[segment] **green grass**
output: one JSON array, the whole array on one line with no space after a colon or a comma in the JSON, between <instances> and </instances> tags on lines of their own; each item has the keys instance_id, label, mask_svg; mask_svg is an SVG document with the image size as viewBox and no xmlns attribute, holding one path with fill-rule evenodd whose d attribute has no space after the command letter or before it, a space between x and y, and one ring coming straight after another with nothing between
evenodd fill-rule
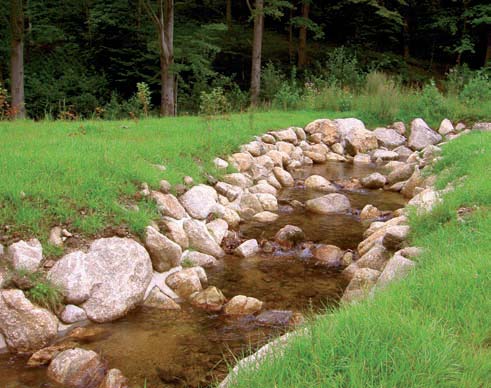
<instances>
[{"instance_id":1,"label":"green grass","mask_svg":"<svg viewBox=\"0 0 491 388\"><path fill-rule=\"evenodd\" d=\"M491 133L475 133L454 141L444 147L444 159L436 165L435 170L440 176L437 186L444 187L449 182L465 176L465 185L457 187L431 215L424 217L412 217L413 243L425 248L425 253L419 258L417 267L410 276L403 281L392 284L383 292L377 293L374 299L327 313L310 323L310 335L299 336L292 341L284 355L267 360L256 372L243 371L234 387L341 387L358 388L381 387L466 387L470 388L489 387L491 379L491 172ZM459 222L457 218L457 208L475 206L476 210Z\"/></svg>"},{"instance_id":2,"label":"green grass","mask_svg":"<svg viewBox=\"0 0 491 388\"><path fill-rule=\"evenodd\" d=\"M357 116L354 112L337 113L318 111L272 112L267 113L239 114L208 120L198 117L185 117L131 121L41 122L21 121L0 123L1 150L0 155L0 227L9 226L9 236L34 236L46 239L50 228L59 224L67 225L72 231L78 231L88 235L94 234L111 225L126 225L134 232L141 232L151 219L156 217L156 211L150 202L139 201L139 211L127 210L124 205L136 202L134 196L142 182L147 182L152 188L158 188L159 180L166 179L173 183L181 182L183 175L191 175L196 182L202 181L202 169L212 171L211 161L216 156L229 154L241 144L251 140L252 136L271 130L296 125L302 126L319 117L336 117ZM165 172L158 170L154 164L163 164L168 168Z\"/></svg>"}]
</instances>

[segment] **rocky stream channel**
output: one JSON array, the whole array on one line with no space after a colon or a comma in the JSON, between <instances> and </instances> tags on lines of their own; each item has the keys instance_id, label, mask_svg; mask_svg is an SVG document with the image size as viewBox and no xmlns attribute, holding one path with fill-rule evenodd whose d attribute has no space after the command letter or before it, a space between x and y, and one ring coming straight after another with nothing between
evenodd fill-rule
<instances>
[{"instance_id":1,"label":"rocky stream channel","mask_svg":"<svg viewBox=\"0 0 491 388\"><path fill-rule=\"evenodd\" d=\"M404 123L369 131L357 119L315 120L306 127L275 131L259 137L225 160L216 158L215 165L225 169L230 162L239 172L222 176L220 182L209 176L209 185L178 185L176 197L169 193L170 185L163 180L160 191L153 191L143 184L141 194L155 200L163 217L149 227L142 241L120 237L101 239L68 254L54 263L46 263L38 240L18 241L3 249L0 245L0 256L9 270L42 270L50 280L62 287L66 305L55 314L30 303L6 271L0 273L0 343L4 342L4 354L0 354L0 387L39 387L98 388L149 387L208 387L222 381L238 358L251 353L272 339L301 325L307 315L322 312L326 307L358 300L395 278L403 276L416 264L411 260L420 250L406 245L409 229L405 212L406 202L422 211L430 209L440 198L432 186L433 178L421 172L440 155L438 144L470 131L444 120L438 132L431 129L420 118L412 121L410 137L406 139ZM52 230L51 242L61 245L74 236L60 226Z\"/></svg>"}]
</instances>

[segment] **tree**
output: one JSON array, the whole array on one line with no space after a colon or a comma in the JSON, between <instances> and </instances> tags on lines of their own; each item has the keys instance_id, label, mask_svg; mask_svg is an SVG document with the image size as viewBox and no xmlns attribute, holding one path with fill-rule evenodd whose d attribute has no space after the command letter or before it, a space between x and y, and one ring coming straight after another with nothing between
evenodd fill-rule
<instances>
[{"instance_id":1,"label":"tree","mask_svg":"<svg viewBox=\"0 0 491 388\"><path fill-rule=\"evenodd\" d=\"M161 94L160 114L163 116L173 116L176 114L175 105L175 76L172 68L174 64L174 0L156 0L156 11L150 0L143 0L143 4L148 14L157 30L159 44L160 62Z\"/></svg>"},{"instance_id":2,"label":"tree","mask_svg":"<svg viewBox=\"0 0 491 388\"><path fill-rule=\"evenodd\" d=\"M10 71L11 97L12 101L11 105L16 118L25 118L26 116L24 89L24 5L22 0L11 0L11 13L10 17L11 33L11 55L10 62L11 66Z\"/></svg>"},{"instance_id":3,"label":"tree","mask_svg":"<svg viewBox=\"0 0 491 388\"><path fill-rule=\"evenodd\" d=\"M226 22L228 31L231 31L232 29L232 0L226 0Z\"/></svg>"},{"instance_id":4,"label":"tree","mask_svg":"<svg viewBox=\"0 0 491 388\"><path fill-rule=\"evenodd\" d=\"M303 69L307 63L307 23L303 23L300 27L299 32L298 60L297 65L299 69ZM302 17L305 22L309 20L310 4L310 0L302 0Z\"/></svg>"},{"instance_id":5,"label":"tree","mask_svg":"<svg viewBox=\"0 0 491 388\"><path fill-rule=\"evenodd\" d=\"M255 0L254 10L249 4L249 0L247 0L250 9L254 19L253 39L252 48L251 84L250 90L251 98L251 105L254 106L258 105L259 101L261 77L261 61L262 47L264 24L264 0Z\"/></svg>"}]
</instances>

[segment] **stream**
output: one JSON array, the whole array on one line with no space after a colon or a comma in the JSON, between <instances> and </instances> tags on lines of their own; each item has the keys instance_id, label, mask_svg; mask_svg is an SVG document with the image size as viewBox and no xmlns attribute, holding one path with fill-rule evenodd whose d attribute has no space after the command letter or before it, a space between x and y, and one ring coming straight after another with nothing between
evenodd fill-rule
<instances>
[{"instance_id":1,"label":"stream","mask_svg":"<svg viewBox=\"0 0 491 388\"><path fill-rule=\"evenodd\" d=\"M235 359L253 351L274 337L282 333L285 329L259 326L253 317L230 318L218 313L205 312L182 303L180 311L163 311L140 308L114 323L96 325L107 330L92 342L84 343L83 347L97 351L107 360L110 368L119 368L130 381L130 388L143 387L146 382L146 388L169 387L207 387L224 378ZM340 271L317 265L314 260L302 259L301 255L291 254L263 254L243 259L233 256L226 256L217 267L207 270L208 284L218 287L229 298L240 294L254 297L264 302L263 310L290 310L307 316L337 304L348 282ZM278 220L270 225L248 223L241 226L241 238L272 239L276 232L287 224L299 226L305 232L306 240L335 245L343 249L355 249L368 225L363 224L355 214L340 214L324 216L308 214L304 210L286 205L293 200L304 201L324 194L299 187L282 189L277 200L280 206ZM47 379L46 368L26 368L27 357L4 354L0 356L0 388L59 388ZM332 162L299 170L293 175L300 181L313 174L321 175L334 182L354 178L360 178L378 170L374 165L360 165ZM382 210L395 210L405 205L405 200L400 194L381 190L341 191L350 198L352 208L361 210L366 204L372 204Z\"/></svg>"}]
</instances>

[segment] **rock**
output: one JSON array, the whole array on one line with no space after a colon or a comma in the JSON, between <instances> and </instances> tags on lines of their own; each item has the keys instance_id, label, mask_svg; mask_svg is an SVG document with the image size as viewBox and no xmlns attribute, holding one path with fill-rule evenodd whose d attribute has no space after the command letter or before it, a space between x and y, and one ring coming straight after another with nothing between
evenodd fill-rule
<instances>
[{"instance_id":1,"label":"rock","mask_svg":"<svg viewBox=\"0 0 491 388\"><path fill-rule=\"evenodd\" d=\"M415 267L415 263L399 254L395 254L388 262L384 270L380 276L377 282L377 288L382 288L391 282L395 280L400 279L404 277Z\"/></svg>"},{"instance_id":2,"label":"rock","mask_svg":"<svg viewBox=\"0 0 491 388\"><path fill-rule=\"evenodd\" d=\"M271 223L275 222L278 218L278 214L267 211L266 211L255 214L252 219L257 222L264 223Z\"/></svg>"},{"instance_id":3,"label":"rock","mask_svg":"<svg viewBox=\"0 0 491 388\"><path fill-rule=\"evenodd\" d=\"M347 160L344 156L336 154L337 153L329 152L326 156L326 160L329 161L342 162L346 162Z\"/></svg>"},{"instance_id":4,"label":"rock","mask_svg":"<svg viewBox=\"0 0 491 388\"><path fill-rule=\"evenodd\" d=\"M305 239L305 235L302 229L296 226L290 225L286 225L277 232L275 236L275 241L280 245L287 248L291 248Z\"/></svg>"},{"instance_id":5,"label":"rock","mask_svg":"<svg viewBox=\"0 0 491 388\"><path fill-rule=\"evenodd\" d=\"M341 138L341 135L338 129L338 125L334 121L327 119L320 119L312 122L308 124L305 128L305 132L310 135L319 134L320 140L325 143L329 145L340 142Z\"/></svg>"},{"instance_id":6,"label":"rock","mask_svg":"<svg viewBox=\"0 0 491 388\"><path fill-rule=\"evenodd\" d=\"M286 154L276 150L272 150L267 152L266 156L267 156L273 161L274 165L282 168L284 163L289 159L289 156Z\"/></svg>"},{"instance_id":7,"label":"rock","mask_svg":"<svg viewBox=\"0 0 491 388\"><path fill-rule=\"evenodd\" d=\"M406 182L404 186L401 191L401 192L405 197L410 198L414 197L417 193L417 189L422 186L424 185L424 179L421 174L420 170L416 167L412 175L411 176Z\"/></svg>"},{"instance_id":8,"label":"rock","mask_svg":"<svg viewBox=\"0 0 491 388\"><path fill-rule=\"evenodd\" d=\"M491 122L478 122L473 125L472 130L487 131L491 131Z\"/></svg>"},{"instance_id":9,"label":"rock","mask_svg":"<svg viewBox=\"0 0 491 388\"><path fill-rule=\"evenodd\" d=\"M372 220L380 217L381 213L379 209L374 206L370 204L367 204L362 210L360 214L360 219L363 221L368 220Z\"/></svg>"},{"instance_id":10,"label":"rock","mask_svg":"<svg viewBox=\"0 0 491 388\"><path fill-rule=\"evenodd\" d=\"M387 148L391 150L398 147L406 143L406 138L399 133L395 129L381 128L376 128L373 132L377 139L380 145Z\"/></svg>"},{"instance_id":11,"label":"rock","mask_svg":"<svg viewBox=\"0 0 491 388\"><path fill-rule=\"evenodd\" d=\"M4 336L10 352L27 353L32 352L40 349L46 346L56 337L58 329L58 319L50 312L31 303L25 296L21 290L2 290L0 293L0 331Z\"/></svg>"},{"instance_id":12,"label":"rock","mask_svg":"<svg viewBox=\"0 0 491 388\"><path fill-rule=\"evenodd\" d=\"M414 166L409 164L405 164L398 167L397 167L388 175L387 180L387 184L391 185L395 183L409 179L412 175L414 171Z\"/></svg>"},{"instance_id":13,"label":"rock","mask_svg":"<svg viewBox=\"0 0 491 388\"><path fill-rule=\"evenodd\" d=\"M175 272L168 276L166 280L166 284L175 291L180 297L187 298L193 293L198 292L202 290L202 284L201 279L206 280L206 275L201 267L191 267L193 268L184 269L180 271Z\"/></svg>"},{"instance_id":14,"label":"rock","mask_svg":"<svg viewBox=\"0 0 491 388\"><path fill-rule=\"evenodd\" d=\"M321 176L317 175L313 175L308 177L305 181L305 185L306 189L309 189L324 192L332 193L337 191L337 188L328 180Z\"/></svg>"},{"instance_id":15,"label":"rock","mask_svg":"<svg viewBox=\"0 0 491 388\"><path fill-rule=\"evenodd\" d=\"M5 252L4 248L2 244L0 244L0 258L2 258L4 256Z\"/></svg>"},{"instance_id":16,"label":"rock","mask_svg":"<svg viewBox=\"0 0 491 388\"><path fill-rule=\"evenodd\" d=\"M239 295L232 298L224 307L224 313L227 315L245 315L254 314L261 310L263 303L259 300L255 298L242 295Z\"/></svg>"},{"instance_id":17,"label":"rock","mask_svg":"<svg viewBox=\"0 0 491 388\"><path fill-rule=\"evenodd\" d=\"M373 232L361 242L359 244L357 248L360 256L362 256L366 253L373 247L377 245L382 245L383 239L387 230L391 227L394 226L407 224L408 220L406 216L400 216L390 219L389 221L382 223L372 223L372 226L377 225Z\"/></svg>"},{"instance_id":18,"label":"rock","mask_svg":"<svg viewBox=\"0 0 491 388\"><path fill-rule=\"evenodd\" d=\"M181 260L182 250L178 244L172 241L152 227L148 226L145 232L145 246L150 255L152 261L153 269L159 272L164 272L179 265Z\"/></svg>"},{"instance_id":19,"label":"rock","mask_svg":"<svg viewBox=\"0 0 491 388\"><path fill-rule=\"evenodd\" d=\"M357 128L351 130L345 138L346 142L346 147L345 145L346 152L354 156L359 153L366 153L377 148L378 146L378 142L376 137L373 132L367 130L363 128Z\"/></svg>"},{"instance_id":20,"label":"rock","mask_svg":"<svg viewBox=\"0 0 491 388\"><path fill-rule=\"evenodd\" d=\"M295 147L293 144L286 142L282 141L278 141L276 144L276 149L282 153L286 154L287 157L290 158L290 156L295 149Z\"/></svg>"},{"instance_id":21,"label":"rock","mask_svg":"<svg viewBox=\"0 0 491 388\"><path fill-rule=\"evenodd\" d=\"M361 131L366 130L364 123L360 120L355 118L346 118L344 119L338 119L334 120L334 122L337 126L340 134L342 138L344 138L350 133L353 131Z\"/></svg>"},{"instance_id":22,"label":"rock","mask_svg":"<svg viewBox=\"0 0 491 388\"><path fill-rule=\"evenodd\" d=\"M327 214L345 212L349 211L351 209L351 205L349 199L345 196L341 194L334 193L310 200L306 202L306 207L309 211L320 214Z\"/></svg>"},{"instance_id":23,"label":"rock","mask_svg":"<svg viewBox=\"0 0 491 388\"><path fill-rule=\"evenodd\" d=\"M168 194L170 191L172 186L171 185L167 180L161 180L159 183L159 190L164 194Z\"/></svg>"},{"instance_id":24,"label":"rock","mask_svg":"<svg viewBox=\"0 0 491 388\"><path fill-rule=\"evenodd\" d=\"M383 270L390 256L390 255L386 248L380 245L376 245L361 257L356 263L359 268L370 268L379 271Z\"/></svg>"},{"instance_id":25,"label":"rock","mask_svg":"<svg viewBox=\"0 0 491 388\"><path fill-rule=\"evenodd\" d=\"M424 190L411 199L408 203L409 206L413 206L417 208L419 214L431 211L436 204L440 202L440 198L437 192L430 188Z\"/></svg>"},{"instance_id":26,"label":"rock","mask_svg":"<svg viewBox=\"0 0 491 388\"><path fill-rule=\"evenodd\" d=\"M320 261L330 266L339 266L344 253L339 247L332 245L323 245L323 244L315 247L312 252L315 259Z\"/></svg>"},{"instance_id":27,"label":"rock","mask_svg":"<svg viewBox=\"0 0 491 388\"><path fill-rule=\"evenodd\" d=\"M410 227L406 225L399 225L397 226L393 226L387 229L383 239L383 244L387 249L395 251L401 248L404 243L405 243L409 236L410 231Z\"/></svg>"},{"instance_id":28,"label":"rock","mask_svg":"<svg viewBox=\"0 0 491 388\"><path fill-rule=\"evenodd\" d=\"M128 388L129 384L128 380L122 373L119 369L110 369L105 376L101 384L98 388Z\"/></svg>"},{"instance_id":29,"label":"rock","mask_svg":"<svg viewBox=\"0 0 491 388\"><path fill-rule=\"evenodd\" d=\"M222 219L216 219L206 224L206 226L208 230L217 243L218 244L220 245L225 235L228 230L228 226L227 222Z\"/></svg>"},{"instance_id":30,"label":"rock","mask_svg":"<svg viewBox=\"0 0 491 388\"><path fill-rule=\"evenodd\" d=\"M99 326L91 326L89 327L78 327L73 330L69 333L68 338L72 339L76 341L85 342L92 342L97 341L103 338L107 338L109 334L108 330Z\"/></svg>"},{"instance_id":31,"label":"rock","mask_svg":"<svg viewBox=\"0 0 491 388\"><path fill-rule=\"evenodd\" d=\"M22 240L9 246L7 250L7 258L11 263L14 270L26 270L32 272L37 270L43 258L42 251L42 246L38 239L31 239L26 242Z\"/></svg>"},{"instance_id":32,"label":"rock","mask_svg":"<svg viewBox=\"0 0 491 388\"><path fill-rule=\"evenodd\" d=\"M406 160L413 152L412 150L405 146L402 146L395 148L393 151L397 153L399 155L399 159L402 160Z\"/></svg>"},{"instance_id":33,"label":"rock","mask_svg":"<svg viewBox=\"0 0 491 388\"><path fill-rule=\"evenodd\" d=\"M222 177L223 181L233 186L235 186L239 187L243 189L247 188L253 185L253 183L251 179L243 174L239 173L234 173L230 174L227 174Z\"/></svg>"},{"instance_id":34,"label":"rock","mask_svg":"<svg viewBox=\"0 0 491 388\"><path fill-rule=\"evenodd\" d=\"M241 149L242 152L247 152L253 156L256 157L263 155L266 151L265 147L263 142L259 141L253 141L249 143L242 146Z\"/></svg>"},{"instance_id":35,"label":"rock","mask_svg":"<svg viewBox=\"0 0 491 388\"><path fill-rule=\"evenodd\" d=\"M67 304L64 308L60 315L61 320L65 323L68 324L86 320L87 319L87 315L85 311L81 308L77 306L71 304Z\"/></svg>"},{"instance_id":36,"label":"rock","mask_svg":"<svg viewBox=\"0 0 491 388\"><path fill-rule=\"evenodd\" d=\"M229 226L229 227L234 228L238 227L240 222L240 217L237 212L232 209L226 207L223 215L222 218L226 221Z\"/></svg>"},{"instance_id":37,"label":"rock","mask_svg":"<svg viewBox=\"0 0 491 388\"><path fill-rule=\"evenodd\" d=\"M407 258L412 259L410 258L415 258L421 255L423 251L422 248L418 247L406 247L397 252Z\"/></svg>"},{"instance_id":38,"label":"rock","mask_svg":"<svg viewBox=\"0 0 491 388\"><path fill-rule=\"evenodd\" d=\"M411 132L408 143L409 147L415 150L420 150L424 148L430 144L436 144L442 141L442 136L436 132L429 128L429 127L422 119L418 118L413 120L411 124Z\"/></svg>"},{"instance_id":39,"label":"rock","mask_svg":"<svg viewBox=\"0 0 491 388\"><path fill-rule=\"evenodd\" d=\"M216 190L209 186L203 185L199 185L193 187L183 195L180 197L180 201L191 217L198 219L206 219L216 208L218 197Z\"/></svg>"},{"instance_id":40,"label":"rock","mask_svg":"<svg viewBox=\"0 0 491 388\"><path fill-rule=\"evenodd\" d=\"M179 220L184 218L188 215L185 210L181 205L175 196L171 194L165 194L155 191L151 191L151 197L155 202L159 211L163 216L167 216Z\"/></svg>"},{"instance_id":41,"label":"rock","mask_svg":"<svg viewBox=\"0 0 491 388\"><path fill-rule=\"evenodd\" d=\"M273 144L277 141L276 140L273 136L269 134L266 134L261 137L261 139L262 141L267 144Z\"/></svg>"},{"instance_id":42,"label":"rock","mask_svg":"<svg viewBox=\"0 0 491 388\"><path fill-rule=\"evenodd\" d=\"M186 233L184 230L182 222L175 220L169 217L163 217L162 222L165 230L164 230L167 236L176 243L184 250L189 247L189 241Z\"/></svg>"},{"instance_id":43,"label":"rock","mask_svg":"<svg viewBox=\"0 0 491 388\"><path fill-rule=\"evenodd\" d=\"M284 187L290 187L294 185L294 180L291 174L281 168L277 167L273 168L273 172L276 178L280 184Z\"/></svg>"},{"instance_id":44,"label":"rock","mask_svg":"<svg viewBox=\"0 0 491 388\"><path fill-rule=\"evenodd\" d=\"M464 123L460 122L455 126L455 131L458 132L464 131L466 129L466 125Z\"/></svg>"},{"instance_id":45,"label":"rock","mask_svg":"<svg viewBox=\"0 0 491 388\"><path fill-rule=\"evenodd\" d=\"M37 367L49 364L57 355L66 350L75 348L79 345L77 343L69 341L59 344L47 347L37 351L31 356L27 362L27 367Z\"/></svg>"},{"instance_id":46,"label":"rock","mask_svg":"<svg viewBox=\"0 0 491 388\"><path fill-rule=\"evenodd\" d=\"M304 153L305 157L309 158L314 163L318 164L325 163L327 160L327 154L325 153L322 154L317 152L309 151L305 151Z\"/></svg>"},{"instance_id":47,"label":"rock","mask_svg":"<svg viewBox=\"0 0 491 388\"><path fill-rule=\"evenodd\" d=\"M235 249L235 253L241 257L245 258L253 255L259 252L259 246L257 240L253 239L251 239L246 241L240 245Z\"/></svg>"},{"instance_id":48,"label":"rock","mask_svg":"<svg viewBox=\"0 0 491 388\"><path fill-rule=\"evenodd\" d=\"M242 188L223 182L218 182L215 186L216 191L220 194L224 196L230 201L234 201L242 192Z\"/></svg>"},{"instance_id":49,"label":"rock","mask_svg":"<svg viewBox=\"0 0 491 388\"><path fill-rule=\"evenodd\" d=\"M377 149L372 155L372 159L375 161L382 161L384 162L389 161L398 160L400 156L399 156L398 152L379 149Z\"/></svg>"},{"instance_id":50,"label":"rock","mask_svg":"<svg viewBox=\"0 0 491 388\"><path fill-rule=\"evenodd\" d=\"M401 135L404 135L406 131L406 128L404 123L402 122L396 122L392 124L391 127L393 129L398 133Z\"/></svg>"},{"instance_id":51,"label":"rock","mask_svg":"<svg viewBox=\"0 0 491 388\"><path fill-rule=\"evenodd\" d=\"M262 181L256 185L249 188L249 192L255 194L269 194L275 196L277 195L277 189L265 181Z\"/></svg>"},{"instance_id":52,"label":"rock","mask_svg":"<svg viewBox=\"0 0 491 388\"><path fill-rule=\"evenodd\" d=\"M301 320L302 318L299 319L298 315L293 313L292 311L278 310L269 310L263 312L256 317L256 321L259 325L263 326L274 327L282 327L299 323L298 320Z\"/></svg>"},{"instance_id":53,"label":"rock","mask_svg":"<svg viewBox=\"0 0 491 388\"><path fill-rule=\"evenodd\" d=\"M368 268L358 268L355 273L353 277L345 291L343 295L341 300L348 303L360 300L367 296L376 283L377 280L380 275L379 271Z\"/></svg>"},{"instance_id":54,"label":"rock","mask_svg":"<svg viewBox=\"0 0 491 388\"><path fill-rule=\"evenodd\" d=\"M51 229L49 237L48 242L52 245L59 247L63 246L62 232L62 228L58 226L55 227Z\"/></svg>"},{"instance_id":55,"label":"rock","mask_svg":"<svg viewBox=\"0 0 491 388\"><path fill-rule=\"evenodd\" d=\"M184 223L184 229L187 234L189 241L190 247L200 252L208 254L215 257L223 257L224 253L221 247L217 243L211 234L203 223L195 220L186 220Z\"/></svg>"},{"instance_id":56,"label":"rock","mask_svg":"<svg viewBox=\"0 0 491 388\"><path fill-rule=\"evenodd\" d=\"M229 159L232 165L240 172L245 172L249 170L252 166L254 160L253 159L252 155L246 152L242 152L240 153L236 153L231 155Z\"/></svg>"},{"instance_id":57,"label":"rock","mask_svg":"<svg viewBox=\"0 0 491 388\"><path fill-rule=\"evenodd\" d=\"M254 214L260 212L264 210L260 200L259 199L257 195L248 193L243 193L240 198L239 202L240 206L240 210L250 209L252 210Z\"/></svg>"},{"instance_id":58,"label":"rock","mask_svg":"<svg viewBox=\"0 0 491 388\"><path fill-rule=\"evenodd\" d=\"M261 205L262 209L264 209L264 211L277 211L278 209L278 203L276 198L274 195L265 193L261 193L256 195Z\"/></svg>"},{"instance_id":59,"label":"rock","mask_svg":"<svg viewBox=\"0 0 491 388\"><path fill-rule=\"evenodd\" d=\"M155 308L163 310L180 310L181 308L173 299L166 295L156 286L154 286L145 300L142 306L149 308Z\"/></svg>"},{"instance_id":60,"label":"rock","mask_svg":"<svg viewBox=\"0 0 491 388\"><path fill-rule=\"evenodd\" d=\"M183 183L187 186L192 186L194 183L194 179L192 177L188 176L184 176L183 179Z\"/></svg>"},{"instance_id":61,"label":"rock","mask_svg":"<svg viewBox=\"0 0 491 388\"><path fill-rule=\"evenodd\" d=\"M343 145L339 143L336 143L332 145L331 148L333 152L339 155L344 155L344 149Z\"/></svg>"},{"instance_id":62,"label":"rock","mask_svg":"<svg viewBox=\"0 0 491 388\"><path fill-rule=\"evenodd\" d=\"M376 172L369 175L361 179L360 181L363 187L370 189L376 189L383 188L386 183L386 178L385 176L381 174Z\"/></svg>"},{"instance_id":63,"label":"rock","mask_svg":"<svg viewBox=\"0 0 491 388\"><path fill-rule=\"evenodd\" d=\"M292 143L297 143L298 141L297 136L295 132L292 128L289 128L284 130L271 132L270 134L274 136L278 141L282 141Z\"/></svg>"},{"instance_id":64,"label":"rock","mask_svg":"<svg viewBox=\"0 0 491 388\"><path fill-rule=\"evenodd\" d=\"M371 156L367 154L358 154L354 157L353 162L355 164L367 164L371 163Z\"/></svg>"},{"instance_id":65,"label":"rock","mask_svg":"<svg viewBox=\"0 0 491 388\"><path fill-rule=\"evenodd\" d=\"M205 268L209 268L215 266L218 262L213 256L199 252L195 251L187 251L183 256L182 260L185 260L194 266L199 266Z\"/></svg>"},{"instance_id":66,"label":"rock","mask_svg":"<svg viewBox=\"0 0 491 388\"><path fill-rule=\"evenodd\" d=\"M228 168L229 165L228 162L220 158L215 158L213 161L214 166L218 169L219 169L223 170Z\"/></svg>"},{"instance_id":67,"label":"rock","mask_svg":"<svg viewBox=\"0 0 491 388\"><path fill-rule=\"evenodd\" d=\"M441 123L438 132L443 136L445 136L455 131L455 129L452 123L449 119L444 119Z\"/></svg>"},{"instance_id":68,"label":"rock","mask_svg":"<svg viewBox=\"0 0 491 388\"><path fill-rule=\"evenodd\" d=\"M307 137L305 131L300 127L292 127L292 128L297 136L298 140L303 141L305 141Z\"/></svg>"},{"instance_id":69,"label":"rock","mask_svg":"<svg viewBox=\"0 0 491 388\"><path fill-rule=\"evenodd\" d=\"M63 351L57 355L50 365L47 373L49 378L55 382L67 388L98 388L103 381L106 371L106 366L97 353L93 351L76 348Z\"/></svg>"},{"instance_id":70,"label":"rock","mask_svg":"<svg viewBox=\"0 0 491 388\"><path fill-rule=\"evenodd\" d=\"M209 311L217 312L221 310L223 306L226 302L226 298L220 290L215 287L209 287L202 291L192 294L190 298L190 302L193 306Z\"/></svg>"},{"instance_id":71,"label":"rock","mask_svg":"<svg viewBox=\"0 0 491 388\"><path fill-rule=\"evenodd\" d=\"M78 304L85 302L82 306L90 320L98 322L107 322L120 318L143 301L144 294L152 276L152 265L150 257L146 250L134 240L123 238L114 237L96 240L92 243L87 253L77 251L65 256L57 262L49 272L48 277L51 281L61 287L68 303Z\"/></svg>"}]
</instances>

